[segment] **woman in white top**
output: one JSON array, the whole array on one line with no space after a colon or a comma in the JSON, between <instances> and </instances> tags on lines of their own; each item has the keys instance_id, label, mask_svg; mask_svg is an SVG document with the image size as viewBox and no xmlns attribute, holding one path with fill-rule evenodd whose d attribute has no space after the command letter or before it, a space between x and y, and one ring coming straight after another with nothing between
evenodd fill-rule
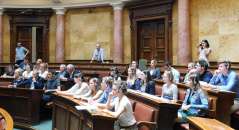
<instances>
[{"instance_id":1,"label":"woman in white top","mask_svg":"<svg viewBox=\"0 0 239 130\"><path fill-rule=\"evenodd\" d=\"M87 101L92 98L94 100L96 100L100 98L104 91L102 89L99 81L97 78L93 78L89 81L90 91L87 91L89 92L83 95L75 95L72 97L82 99L84 100L88 100Z\"/></svg>"},{"instance_id":2,"label":"woman in white top","mask_svg":"<svg viewBox=\"0 0 239 130\"><path fill-rule=\"evenodd\" d=\"M127 87L125 83L121 81L114 81L113 86L113 91L109 93L109 97L107 102L105 105L105 109L103 109L103 112L107 113L119 119L114 123L114 130L126 129L129 130L135 130L139 129L134 125L136 125L136 121L134 116L131 104L129 100L125 95L125 94L127 91ZM110 101L113 96L117 96L113 102L111 104ZM110 110L115 107L115 112L111 112Z\"/></svg>"},{"instance_id":3,"label":"woman in white top","mask_svg":"<svg viewBox=\"0 0 239 130\"><path fill-rule=\"evenodd\" d=\"M76 84L66 91L57 91L58 93L59 94L72 96L75 95L83 95L89 92L90 90L90 88L88 84L86 82L85 84L84 75L81 73L77 73L79 74L75 74L74 77L74 81Z\"/></svg>"},{"instance_id":4,"label":"woman in white top","mask_svg":"<svg viewBox=\"0 0 239 130\"><path fill-rule=\"evenodd\" d=\"M209 48L210 46L207 40L202 40L201 44L200 44L196 47L198 47L197 55L199 55L199 60L205 60L208 64L208 66L210 66L208 58L210 53L211 53L212 49L211 51L211 48Z\"/></svg>"},{"instance_id":5,"label":"woman in white top","mask_svg":"<svg viewBox=\"0 0 239 130\"><path fill-rule=\"evenodd\" d=\"M170 100L177 101L178 99L178 90L177 86L173 83L174 78L173 77L173 73L170 71L166 71L163 76L163 79L165 83L163 86L162 93L162 98L164 98Z\"/></svg>"},{"instance_id":6,"label":"woman in white top","mask_svg":"<svg viewBox=\"0 0 239 130\"><path fill-rule=\"evenodd\" d=\"M48 70L47 72L48 68L48 64L46 63L41 63L40 66L39 76L40 76L45 79L47 79L47 78Z\"/></svg>"},{"instance_id":7,"label":"woman in white top","mask_svg":"<svg viewBox=\"0 0 239 130\"><path fill-rule=\"evenodd\" d=\"M23 76L25 79L29 79L32 75L32 65L27 65L26 67L26 71L23 72Z\"/></svg>"}]
</instances>

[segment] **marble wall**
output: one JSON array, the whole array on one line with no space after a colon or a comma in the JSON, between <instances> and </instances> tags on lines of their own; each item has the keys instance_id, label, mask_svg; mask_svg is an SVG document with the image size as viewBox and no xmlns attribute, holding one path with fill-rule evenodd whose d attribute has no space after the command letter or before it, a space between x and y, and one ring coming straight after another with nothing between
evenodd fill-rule
<instances>
[{"instance_id":1,"label":"marble wall","mask_svg":"<svg viewBox=\"0 0 239 130\"><path fill-rule=\"evenodd\" d=\"M3 17L3 62L10 62L10 26L9 19L8 14L7 16L4 12Z\"/></svg>"},{"instance_id":2,"label":"marble wall","mask_svg":"<svg viewBox=\"0 0 239 130\"><path fill-rule=\"evenodd\" d=\"M216 2L213 0L191 0L190 3L191 28L192 60L196 60L199 58L196 54L196 47L203 39L207 39L210 44L210 48L212 48L212 52L209 57L209 61L217 61L221 59L227 59L234 62L239 62L239 58L237 58L237 51L239 48L239 43L238 45L239 39L239 4L238 0L219 0ZM175 0L175 2L173 5L173 44L173 64L177 64L177 19L178 0Z\"/></svg>"}]
</instances>

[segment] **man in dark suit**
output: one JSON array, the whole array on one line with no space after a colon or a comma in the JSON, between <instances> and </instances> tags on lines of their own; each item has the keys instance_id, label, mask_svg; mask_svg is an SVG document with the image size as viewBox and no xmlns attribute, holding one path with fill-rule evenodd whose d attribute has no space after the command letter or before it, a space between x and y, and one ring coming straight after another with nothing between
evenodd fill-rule
<instances>
[{"instance_id":1,"label":"man in dark suit","mask_svg":"<svg viewBox=\"0 0 239 130\"><path fill-rule=\"evenodd\" d=\"M26 67L27 65L32 66L31 62L30 64L29 61L29 57L25 57L23 62L22 62L17 66L19 67L25 71L26 71Z\"/></svg>"},{"instance_id":2,"label":"man in dark suit","mask_svg":"<svg viewBox=\"0 0 239 130\"><path fill-rule=\"evenodd\" d=\"M69 74L70 76L71 77L61 78L61 81L73 81L74 79L74 75L80 73L80 71L76 70L74 67L74 65L71 64L67 65L66 70Z\"/></svg>"},{"instance_id":3,"label":"man in dark suit","mask_svg":"<svg viewBox=\"0 0 239 130\"><path fill-rule=\"evenodd\" d=\"M33 89L43 89L44 85L44 79L43 78L39 76L39 72L36 70L34 70L32 76L33 77L31 77L27 80L23 82L16 85L17 87L20 86L28 84L28 88Z\"/></svg>"}]
</instances>

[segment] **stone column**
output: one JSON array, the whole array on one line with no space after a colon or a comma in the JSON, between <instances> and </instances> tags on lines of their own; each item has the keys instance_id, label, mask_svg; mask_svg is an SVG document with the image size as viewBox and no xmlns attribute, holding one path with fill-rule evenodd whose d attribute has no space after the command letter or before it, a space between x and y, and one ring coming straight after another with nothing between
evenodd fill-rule
<instances>
[{"instance_id":1,"label":"stone column","mask_svg":"<svg viewBox=\"0 0 239 130\"><path fill-rule=\"evenodd\" d=\"M117 2L109 4L112 5L114 9L114 49L113 62L116 63L124 63L124 52L123 35L123 7L124 5L120 2Z\"/></svg>"},{"instance_id":2,"label":"stone column","mask_svg":"<svg viewBox=\"0 0 239 130\"><path fill-rule=\"evenodd\" d=\"M57 63L61 63L65 62L65 34L64 30L65 20L65 16L64 18L66 10L67 9L61 8L56 8L54 9L56 12L56 45L55 47L56 51L55 49L56 54L55 61Z\"/></svg>"},{"instance_id":3,"label":"stone column","mask_svg":"<svg viewBox=\"0 0 239 130\"><path fill-rule=\"evenodd\" d=\"M190 0L178 0L178 65L187 65L191 60L191 42L190 21Z\"/></svg>"},{"instance_id":4,"label":"stone column","mask_svg":"<svg viewBox=\"0 0 239 130\"><path fill-rule=\"evenodd\" d=\"M0 63L4 62L3 61L3 30L2 32L3 28L3 15L4 9L2 8L0 8Z\"/></svg>"}]
</instances>

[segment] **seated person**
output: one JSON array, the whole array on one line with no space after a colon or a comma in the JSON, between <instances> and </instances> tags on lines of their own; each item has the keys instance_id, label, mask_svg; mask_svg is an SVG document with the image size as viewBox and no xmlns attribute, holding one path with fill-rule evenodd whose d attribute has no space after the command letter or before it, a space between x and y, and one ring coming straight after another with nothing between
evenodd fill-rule
<instances>
[{"instance_id":1,"label":"seated person","mask_svg":"<svg viewBox=\"0 0 239 130\"><path fill-rule=\"evenodd\" d=\"M156 68L157 62L156 60L151 60L150 66L151 68L147 70L150 72L150 73L153 79L160 79L161 74L160 69Z\"/></svg>"},{"instance_id":2,"label":"seated person","mask_svg":"<svg viewBox=\"0 0 239 130\"><path fill-rule=\"evenodd\" d=\"M114 79L114 81L118 81L122 79L121 78L118 74L119 70L117 67L112 67L110 70L110 74Z\"/></svg>"},{"instance_id":3,"label":"seated person","mask_svg":"<svg viewBox=\"0 0 239 130\"><path fill-rule=\"evenodd\" d=\"M145 70L143 71L142 71L140 76L141 80L140 87L139 86L139 91L153 95L155 95L155 83L154 83L150 74L151 73L146 70Z\"/></svg>"},{"instance_id":4,"label":"seated person","mask_svg":"<svg viewBox=\"0 0 239 130\"><path fill-rule=\"evenodd\" d=\"M47 72L48 68L48 64L46 63L41 63L40 65L39 76L40 76L45 79L47 79L47 78L48 70Z\"/></svg>"},{"instance_id":5,"label":"seated person","mask_svg":"<svg viewBox=\"0 0 239 130\"><path fill-rule=\"evenodd\" d=\"M6 78L10 77L14 77L14 73L15 75L14 70L14 66L12 65L8 65L7 69L8 67L8 71L3 75L0 77Z\"/></svg>"},{"instance_id":6,"label":"seated person","mask_svg":"<svg viewBox=\"0 0 239 130\"><path fill-rule=\"evenodd\" d=\"M179 83L180 75L179 71L175 69L172 67L171 68L171 63L169 61L165 61L163 65L163 66L166 72L167 71L171 71L173 73L174 81L174 82Z\"/></svg>"},{"instance_id":7,"label":"seated person","mask_svg":"<svg viewBox=\"0 0 239 130\"><path fill-rule=\"evenodd\" d=\"M163 79L165 83L163 86L162 91L162 98L166 98L165 99L177 101L178 99L178 90L177 86L173 83L173 75L171 71L166 71L163 76Z\"/></svg>"},{"instance_id":8,"label":"seated person","mask_svg":"<svg viewBox=\"0 0 239 130\"><path fill-rule=\"evenodd\" d=\"M29 79L32 75L32 71L33 73L32 69L32 65L27 65L26 67L26 71L23 72L23 76L25 79Z\"/></svg>"},{"instance_id":9,"label":"seated person","mask_svg":"<svg viewBox=\"0 0 239 130\"><path fill-rule=\"evenodd\" d=\"M184 83L185 84L187 80L189 73L191 70L196 68L196 66L194 62L190 62L189 64L188 62L188 70L187 70L188 72L185 76L183 84Z\"/></svg>"},{"instance_id":10,"label":"seated person","mask_svg":"<svg viewBox=\"0 0 239 130\"><path fill-rule=\"evenodd\" d=\"M72 96L75 95L83 95L89 92L90 90L90 88L88 84L86 82L85 84L84 75L81 73L77 73L79 74L75 74L74 77L74 81L76 84L69 89L65 91L57 91L58 93L59 94Z\"/></svg>"},{"instance_id":11,"label":"seated person","mask_svg":"<svg viewBox=\"0 0 239 130\"><path fill-rule=\"evenodd\" d=\"M128 70L128 75L126 83L127 83L127 87L128 89L139 90L140 82L141 82L139 78L136 77L136 71L134 67L130 67Z\"/></svg>"},{"instance_id":12,"label":"seated person","mask_svg":"<svg viewBox=\"0 0 239 130\"><path fill-rule=\"evenodd\" d=\"M60 67L60 71L57 76L57 78L61 79L62 77L69 78L70 76L68 72L66 70L66 65L65 64L61 64Z\"/></svg>"},{"instance_id":13,"label":"seated person","mask_svg":"<svg viewBox=\"0 0 239 130\"><path fill-rule=\"evenodd\" d=\"M48 75L48 79L43 90L45 90L45 94L44 92L42 100L43 105L47 105L46 104L53 101L52 96L51 94L56 91L61 89L61 86L60 81L57 77L56 79L56 71L54 70L49 70L48 74L46 75Z\"/></svg>"},{"instance_id":14,"label":"seated person","mask_svg":"<svg viewBox=\"0 0 239 130\"><path fill-rule=\"evenodd\" d=\"M100 98L104 91L102 90L99 80L96 78L92 78L89 83L90 89L91 90L87 93L83 95L78 95L80 96L76 95L72 96L75 98L79 98L84 100L88 100L87 101L92 98L94 100L96 100Z\"/></svg>"},{"instance_id":15,"label":"seated person","mask_svg":"<svg viewBox=\"0 0 239 130\"><path fill-rule=\"evenodd\" d=\"M218 70L215 70L214 74L212 78L209 83L210 84L205 84L201 85L207 88L217 89L220 90L236 92L237 94L234 99L234 104L231 108L231 113L233 113L238 110L239 110L239 82L237 73L234 73L236 72L230 70L231 66L231 65L230 61L224 60L222 60L218 62ZM218 84L221 83L221 84L219 87Z\"/></svg>"},{"instance_id":16,"label":"seated person","mask_svg":"<svg viewBox=\"0 0 239 130\"><path fill-rule=\"evenodd\" d=\"M126 96L125 93L127 92L127 88L125 83L121 81L114 81L113 88L113 92L110 93L109 96L107 103L105 105L105 109L103 109L103 112L107 113L117 118L118 119L114 124L114 130L118 130L126 128L129 130L136 130L138 129L136 125L135 127L136 121L133 112L132 107L130 101ZM110 101L113 96L117 96L114 101L114 102L111 103ZM109 111L110 109L114 108L115 106L115 112Z\"/></svg>"},{"instance_id":17,"label":"seated person","mask_svg":"<svg viewBox=\"0 0 239 130\"><path fill-rule=\"evenodd\" d=\"M38 59L36 62L36 64L33 68L33 69L40 70L40 64L42 63L42 59Z\"/></svg>"},{"instance_id":18,"label":"seated person","mask_svg":"<svg viewBox=\"0 0 239 130\"><path fill-rule=\"evenodd\" d=\"M204 116L207 114L203 113L200 115L198 112L199 109L206 110L210 109L209 108L207 97L207 92L202 89L200 85L198 76L196 74L192 74L188 76L188 78L187 83L186 83L189 88L186 93L186 95L182 105L181 109L178 110L178 118L175 119L175 122L184 123L182 122L187 123L186 117L189 116Z\"/></svg>"},{"instance_id":19,"label":"seated person","mask_svg":"<svg viewBox=\"0 0 239 130\"><path fill-rule=\"evenodd\" d=\"M198 75L199 79L199 81L201 81L209 83L210 80L213 76L211 72L209 71L207 71L208 65L206 61L202 60L198 60L197 64L196 65L196 69L192 69L189 73L191 74L195 73L194 74L196 73Z\"/></svg>"},{"instance_id":20,"label":"seated person","mask_svg":"<svg viewBox=\"0 0 239 130\"><path fill-rule=\"evenodd\" d=\"M110 77L103 77L102 81L101 86L104 91L104 92L98 100L90 99L89 103L92 105L96 105L100 107L105 106L103 105L107 102L109 95L109 93L112 92L112 87L114 80L113 78L109 76ZM111 97L111 102L113 102L115 97L113 97L112 99Z\"/></svg>"},{"instance_id":21,"label":"seated person","mask_svg":"<svg viewBox=\"0 0 239 130\"><path fill-rule=\"evenodd\" d=\"M27 64L28 65L32 65L33 64L29 63L29 57L25 57L23 62L22 62L17 66L20 68L24 70L25 72L26 69Z\"/></svg>"},{"instance_id":22,"label":"seated person","mask_svg":"<svg viewBox=\"0 0 239 130\"><path fill-rule=\"evenodd\" d=\"M75 69L73 64L69 64L68 66L67 64L66 70L69 74L69 77L63 78L65 77L60 78L62 82L63 81L73 81L74 79L74 75L80 73L79 71Z\"/></svg>"},{"instance_id":23,"label":"seated person","mask_svg":"<svg viewBox=\"0 0 239 130\"><path fill-rule=\"evenodd\" d=\"M15 77L13 83L13 85L9 85L8 87L16 87L17 84L24 82L24 80L22 76L22 70L20 69L16 69L15 72ZM21 88L22 88L26 87L23 85L21 86L17 86Z\"/></svg>"},{"instance_id":24,"label":"seated person","mask_svg":"<svg viewBox=\"0 0 239 130\"><path fill-rule=\"evenodd\" d=\"M130 65L136 69L136 74L137 78L139 78L141 74L141 72L138 68L138 62L136 61L132 61L132 65Z\"/></svg>"},{"instance_id":25,"label":"seated person","mask_svg":"<svg viewBox=\"0 0 239 130\"><path fill-rule=\"evenodd\" d=\"M16 85L16 87L23 86L27 84L28 84L28 88L33 89L43 89L44 85L44 79L43 78L39 76L39 72L36 70L34 70L33 73L32 77L31 77L27 80L23 82Z\"/></svg>"}]
</instances>

